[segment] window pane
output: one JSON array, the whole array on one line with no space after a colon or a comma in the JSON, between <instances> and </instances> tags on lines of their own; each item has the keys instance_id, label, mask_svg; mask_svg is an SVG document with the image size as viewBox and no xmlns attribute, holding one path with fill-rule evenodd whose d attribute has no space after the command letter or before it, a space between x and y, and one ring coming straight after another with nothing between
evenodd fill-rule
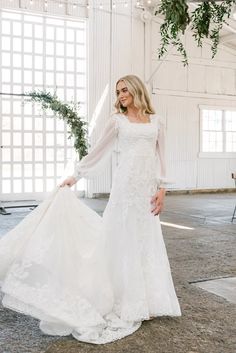
<instances>
[{"instance_id":1,"label":"window pane","mask_svg":"<svg viewBox=\"0 0 236 353\"><path fill-rule=\"evenodd\" d=\"M27 192L31 192L33 191L32 186L32 181L31 179L27 179L25 180L24 181L24 191Z\"/></svg>"},{"instance_id":2,"label":"window pane","mask_svg":"<svg viewBox=\"0 0 236 353\"><path fill-rule=\"evenodd\" d=\"M13 50L16 51L21 52L22 50L22 42L21 38L18 38L14 37L13 40Z\"/></svg>"},{"instance_id":3,"label":"window pane","mask_svg":"<svg viewBox=\"0 0 236 353\"><path fill-rule=\"evenodd\" d=\"M18 22L14 21L13 24L13 35L20 36L22 35L22 26L20 22Z\"/></svg>"},{"instance_id":4,"label":"window pane","mask_svg":"<svg viewBox=\"0 0 236 353\"><path fill-rule=\"evenodd\" d=\"M54 40L55 30L54 32L54 27L48 26L46 28L46 38L52 40Z\"/></svg>"},{"instance_id":5,"label":"window pane","mask_svg":"<svg viewBox=\"0 0 236 353\"><path fill-rule=\"evenodd\" d=\"M49 161L54 161L54 152L53 148L46 148L46 160Z\"/></svg>"},{"instance_id":6,"label":"window pane","mask_svg":"<svg viewBox=\"0 0 236 353\"><path fill-rule=\"evenodd\" d=\"M203 152L223 152L223 133L221 132L203 132L203 146L202 148Z\"/></svg>"},{"instance_id":7,"label":"window pane","mask_svg":"<svg viewBox=\"0 0 236 353\"><path fill-rule=\"evenodd\" d=\"M53 131L54 129L54 118L46 117L46 131Z\"/></svg>"},{"instance_id":8,"label":"window pane","mask_svg":"<svg viewBox=\"0 0 236 353\"><path fill-rule=\"evenodd\" d=\"M42 130L43 128L43 119L41 117L37 118L39 117L35 118L35 130Z\"/></svg>"},{"instance_id":9,"label":"window pane","mask_svg":"<svg viewBox=\"0 0 236 353\"><path fill-rule=\"evenodd\" d=\"M28 117L27 117L25 118L24 119L24 129L27 130L32 130L32 118Z\"/></svg>"},{"instance_id":10,"label":"window pane","mask_svg":"<svg viewBox=\"0 0 236 353\"><path fill-rule=\"evenodd\" d=\"M13 160L17 162L21 162L22 160L22 152L21 148L14 148L13 151Z\"/></svg>"},{"instance_id":11,"label":"window pane","mask_svg":"<svg viewBox=\"0 0 236 353\"><path fill-rule=\"evenodd\" d=\"M43 192L43 179L35 179L35 191L38 192Z\"/></svg>"},{"instance_id":12,"label":"window pane","mask_svg":"<svg viewBox=\"0 0 236 353\"><path fill-rule=\"evenodd\" d=\"M2 142L3 146L10 145L11 143L11 136L10 132L3 132L2 135Z\"/></svg>"},{"instance_id":13,"label":"window pane","mask_svg":"<svg viewBox=\"0 0 236 353\"><path fill-rule=\"evenodd\" d=\"M43 52L43 41L39 40L35 40L35 53L38 54L42 54Z\"/></svg>"},{"instance_id":14,"label":"window pane","mask_svg":"<svg viewBox=\"0 0 236 353\"><path fill-rule=\"evenodd\" d=\"M54 176L54 164L52 163L47 163L46 168L46 175L50 177L50 176Z\"/></svg>"},{"instance_id":15,"label":"window pane","mask_svg":"<svg viewBox=\"0 0 236 353\"><path fill-rule=\"evenodd\" d=\"M60 56L63 56L64 54L64 43L56 43L56 54Z\"/></svg>"},{"instance_id":16,"label":"window pane","mask_svg":"<svg viewBox=\"0 0 236 353\"><path fill-rule=\"evenodd\" d=\"M2 150L2 160L3 162L7 162L11 161L11 152L10 148L5 148L5 146Z\"/></svg>"},{"instance_id":17,"label":"window pane","mask_svg":"<svg viewBox=\"0 0 236 353\"><path fill-rule=\"evenodd\" d=\"M14 146L21 146L22 144L22 136L20 132L14 132L13 135L13 142Z\"/></svg>"},{"instance_id":18,"label":"window pane","mask_svg":"<svg viewBox=\"0 0 236 353\"><path fill-rule=\"evenodd\" d=\"M225 127L226 131L236 131L236 112L234 111L226 111L225 114Z\"/></svg>"},{"instance_id":19,"label":"window pane","mask_svg":"<svg viewBox=\"0 0 236 353\"><path fill-rule=\"evenodd\" d=\"M13 177L21 177L22 175L22 168L21 164L16 164L16 162L13 166Z\"/></svg>"},{"instance_id":20,"label":"window pane","mask_svg":"<svg viewBox=\"0 0 236 353\"><path fill-rule=\"evenodd\" d=\"M32 177L32 164L28 163L26 164L24 164L24 176L27 177Z\"/></svg>"},{"instance_id":21,"label":"window pane","mask_svg":"<svg viewBox=\"0 0 236 353\"><path fill-rule=\"evenodd\" d=\"M226 152L236 152L236 132L226 132Z\"/></svg>"},{"instance_id":22,"label":"window pane","mask_svg":"<svg viewBox=\"0 0 236 353\"><path fill-rule=\"evenodd\" d=\"M11 177L11 165L9 164L3 164L2 167L2 176L3 178L7 178Z\"/></svg>"},{"instance_id":23,"label":"window pane","mask_svg":"<svg viewBox=\"0 0 236 353\"><path fill-rule=\"evenodd\" d=\"M2 81L5 82L10 82L11 77L11 73L10 69L2 69Z\"/></svg>"},{"instance_id":24,"label":"window pane","mask_svg":"<svg viewBox=\"0 0 236 353\"><path fill-rule=\"evenodd\" d=\"M24 145L28 146L32 146L32 133L24 133Z\"/></svg>"},{"instance_id":25,"label":"window pane","mask_svg":"<svg viewBox=\"0 0 236 353\"><path fill-rule=\"evenodd\" d=\"M11 109L10 102L9 100L2 100L2 113L5 114L10 114Z\"/></svg>"},{"instance_id":26,"label":"window pane","mask_svg":"<svg viewBox=\"0 0 236 353\"><path fill-rule=\"evenodd\" d=\"M64 169L64 163L57 163L57 177L61 177L63 175Z\"/></svg>"},{"instance_id":27,"label":"window pane","mask_svg":"<svg viewBox=\"0 0 236 353\"><path fill-rule=\"evenodd\" d=\"M21 58L22 58L21 54L15 54L14 52L13 57L13 66L16 67L21 67L22 65L21 60L22 62Z\"/></svg>"},{"instance_id":28,"label":"window pane","mask_svg":"<svg viewBox=\"0 0 236 353\"><path fill-rule=\"evenodd\" d=\"M10 193L11 191L11 185L10 180L2 180L2 192L3 194Z\"/></svg>"},{"instance_id":29,"label":"window pane","mask_svg":"<svg viewBox=\"0 0 236 353\"><path fill-rule=\"evenodd\" d=\"M18 193L22 192L22 180L13 180L13 191L14 193Z\"/></svg>"},{"instance_id":30,"label":"window pane","mask_svg":"<svg viewBox=\"0 0 236 353\"><path fill-rule=\"evenodd\" d=\"M54 42L47 42L46 45L46 54L49 55L54 55ZM60 55L60 53L56 53L59 55Z\"/></svg>"},{"instance_id":31,"label":"window pane","mask_svg":"<svg viewBox=\"0 0 236 353\"><path fill-rule=\"evenodd\" d=\"M203 110L203 130L219 131L222 130L222 119L223 121L222 115L222 111L216 110Z\"/></svg>"},{"instance_id":32,"label":"window pane","mask_svg":"<svg viewBox=\"0 0 236 353\"><path fill-rule=\"evenodd\" d=\"M41 148L35 148L35 160L38 161L43 161L43 149Z\"/></svg>"},{"instance_id":33,"label":"window pane","mask_svg":"<svg viewBox=\"0 0 236 353\"><path fill-rule=\"evenodd\" d=\"M21 129L21 125L22 121L21 117L13 117L13 129L15 130L19 130Z\"/></svg>"},{"instance_id":34,"label":"window pane","mask_svg":"<svg viewBox=\"0 0 236 353\"><path fill-rule=\"evenodd\" d=\"M10 37L8 37L2 36L2 50L10 51Z\"/></svg>"},{"instance_id":35,"label":"window pane","mask_svg":"<svg viewBox=\"0 0 236 353\"><path fill-rule=\"evenodd\" d=\"M2 53L2 66L10 66L10 53Z\"/></svg>"},{"instance_id":36,"label":"window pane","mask_svg":"<svg viewBox=\"0 0 236 353\"><path fill-rule=\"evenodd\" d=\"M42 38L43 34L43 27L40 25L35 25L35 37L38 38Z\"/></svg>"},{"instance_id":37,"label":"window pane","mask_svg":"<svg viewBox=\"0 0 236 353\"><path fill-rule=\"evenodd\" d=\"M43 144L43 134L41 133L35 133L35 146L42 146Z\"/></svg>"},{"instance_id":38,"label":"window pane","mask_svg":"<svg viewBox=\"0 0 236 353\"><path fill-rule=\"evenodd\" d=\"M37 177L42 177L43 175L43 163L36 163L35 166L34 170L36 178Z\"/></svg>"},{"instance_id":39,"label":"window pane","mask_svg":"<svg viewBox=\"0 0 236 353\"><path fill-rule=\"evenodd\" d=\"M32 24L24 24L24 32L25 36L30 37L32 37Z\"/></svg>"},{"instance_id":40,"label":"window pane","mask_svg":"<svg viewBox=\"0 0 236 353\"><path fill-rule=\"evenodd\" d=\"M24 160L27 161L32 161L32 149L30 148L25 148L24 151Z\"/></svg>"},{"instance_id":41,"label":"window pane","mask_svg":"<svg viewBox=\"0 0 236 353\"><path fill-rule=\"evenodd\" d=\"M2 116L2 129L5 130L10 130L11 128L11 117L7 116Z\"/></svg>"},{"instance_id":42,"label":"window pane","mask_svg":"<svg viewBox=\"0 0 236 353\"><path fill-rule=\"evenodd\" d=\"M11 34L11 32L10 21L6 20L3 20L2 23L2 34Z\"/></svg>"},{"instance_id":43,"label":"window pane","mask_svg":"<svg viewBox=\"0 0 236 353\"><path fill-rule=\"evenodd\" d=\"M42 56L35 56L35 69L40 69L40 71L43 67L43 60Z\"/></svg>"}]
</instances>

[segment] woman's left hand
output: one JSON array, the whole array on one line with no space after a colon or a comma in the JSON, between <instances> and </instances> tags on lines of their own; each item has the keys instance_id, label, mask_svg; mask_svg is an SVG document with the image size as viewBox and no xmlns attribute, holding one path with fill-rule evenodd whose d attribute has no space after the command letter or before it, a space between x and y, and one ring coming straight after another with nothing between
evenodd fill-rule
<instances>
[{"instance_id":1,"label":"woman's left hand","mask_svg":"<svg viewBox=\"0 0 236 353\"><path fill-rule=\"evenodd\" d=\"M151 201L152 206L153 204L153 209L151 211L154 215L155 216L160 214L163 209L164 206L165 190L166 189L162 188L158 190L152 198Z\"/></svg>"}]
</instances>

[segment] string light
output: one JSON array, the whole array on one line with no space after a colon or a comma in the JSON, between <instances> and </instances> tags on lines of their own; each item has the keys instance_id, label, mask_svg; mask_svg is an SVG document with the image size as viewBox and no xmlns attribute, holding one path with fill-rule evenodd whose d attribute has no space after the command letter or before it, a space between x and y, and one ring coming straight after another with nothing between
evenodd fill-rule
<instances>
[{"instance_id":1,"label":"string light","mask_svg":"<svg viewBox=\"0 0 236 353\"><path fill-rule=\"evenodd\" d=\"M58 4L58 7L61 8L69 4L75 9L78 7L85 7L88 9L92 8L91 7L88 0L84 3L86 4L80 4L80 2L76 0L43 0L42 3L43 3L45 8L49 8L48 7L50 3L54 3ZM112 0L111 3L111 7L115 9L115 8L122 7L128 8L130 3L129 0ZM148 10L157 0L135 0L135 5L139 8L145 8L145 2ZM109 4L109 0L100 0L95 8L104 9L104 5L106 8L108 4ZM28 0L30 5L34 5L35 1L33 0ZM236 20L236 11L233 15ZM12 0L7 0L12 3L14 1Z\"/></svg>"}]
</instances>

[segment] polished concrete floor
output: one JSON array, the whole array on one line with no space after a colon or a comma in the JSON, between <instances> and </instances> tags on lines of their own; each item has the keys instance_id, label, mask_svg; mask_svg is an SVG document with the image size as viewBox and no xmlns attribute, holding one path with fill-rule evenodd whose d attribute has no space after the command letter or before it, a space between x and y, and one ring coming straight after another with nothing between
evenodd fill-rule
<instances>
[{"instance_id":1,"label":"polished concrete floor","mask_svg":"<svg viewBox=\"0 0 236 353\"><path fill-rule=\"evenodd\" d=\"M167 195L165 205L165 209L161 216L162 228L176 290L180 303L182 314L181 318L172 318L164 317L144 322L141 328L134 334L122 340L103 346L96 346L79 342L71 337L60 338L43 335L40 331L36 320L0 307L0 353L87 353L91 352L114 353L216 353L236 353L236 302L235 298L236 288L236 219L230 222L236 201L236 193L219 194ZM17 209L7 209L13 213L6 216L0 215L0 237L13 227L31 211L27 207ZM101 215L107 203L107 199L84 199L84 202Z\"/></svg>"}]
</instances>

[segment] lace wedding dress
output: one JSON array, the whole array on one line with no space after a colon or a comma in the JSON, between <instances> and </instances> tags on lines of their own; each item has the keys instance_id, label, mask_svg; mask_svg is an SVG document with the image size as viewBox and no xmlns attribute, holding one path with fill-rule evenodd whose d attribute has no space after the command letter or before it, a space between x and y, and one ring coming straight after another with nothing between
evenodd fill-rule
<instances>
[{"instance_id":1,"label":"lace wedding dress","mask_svg":"<svg viewBox=\"0 0 236 353\"><path fill-rule=\"evenodd\" d=\"M131 334L139 328L143 320L156 316L182 316L172 279L170 267L162 234L159 218L151 213L151 198L159 186L165 184L164 131L157 115L152 116L150 123L132 123L123 114L116 114L109 118L102 135L94 148L78 163L74 176L78 179L82 177L92 177L101 171L109 158L117 138L120 154L119 162L114 177L109 200L102 217L79 200L68 187L58 188L20 223L0 240L0 278L3 295L3 306L40 319L40 329L47 334L62 336L72 334L77 340L98 344L108 343Z\"/></svg>"}]
</instances>

